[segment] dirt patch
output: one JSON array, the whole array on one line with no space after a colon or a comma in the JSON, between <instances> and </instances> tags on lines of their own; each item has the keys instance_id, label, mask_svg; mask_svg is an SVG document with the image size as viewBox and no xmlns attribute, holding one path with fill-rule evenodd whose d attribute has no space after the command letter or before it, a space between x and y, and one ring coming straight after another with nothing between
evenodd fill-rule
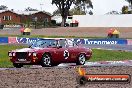
<instances>
[{"instance_id":1,"label":"dirt patch","mask_svg":"<svg viewBox=\"0 0 132 88\"><path fill-rule=\"evenodd\" d=\"M74 66L70 67L61 67L43 68L25 68L15 69L15 68L4 70L0 70L0 77L1 75L0 82L0 88L131 88L132 84L132 82L129 84L87 84L83 86L81 86L77 83L76 79L78 76L77 67L73 67ZM120 67L86 67L86 69L87 73L92 74L128 74L132 75L132 67L124 67L118 66Z\"/></svg>"},{"instance_id":2,"label":"dirt patch","mask_svg":"<svg viewBox=\"0 0 132 88\"><path fill-rule=\"evenodd\" d=\"M60 27L62 28L50 28L36 29L32 29L31 35L37 35L52 36L71 36L86 37L105 37L107 36L107 32L109 28L110 27L64 27L66 28ZM117 27L116 29L120 31L121 35L120 33L120 38L132 38L132 28L130 27ZM14 30L0 30L0 35L14 35L18 34L18 35L22 34L20 32L20 30L16 29L17 30L12 29Z\"/></svg>"}]
</instances>

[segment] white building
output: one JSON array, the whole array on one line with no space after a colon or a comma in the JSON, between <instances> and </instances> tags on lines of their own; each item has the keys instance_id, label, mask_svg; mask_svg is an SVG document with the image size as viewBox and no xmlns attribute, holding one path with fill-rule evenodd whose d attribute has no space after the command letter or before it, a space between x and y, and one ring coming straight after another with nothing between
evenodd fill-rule
<instances>
[{"instance_id":1,"label":"white building","mask_svg":"<svg viewBox=\"0 0 132 88\"><path fill-rule=\"evenodd\" d=\"M121 14L119 15L75 15L68 17L67 18L66 23L74 23L74 21L78 21L79 22L78 27L132 27L132 14L127 14L123 15L125 14ZM61 23L62 19L61 16L56 16L51 18L57 21L57 23Z\"/></svg>"},{"instance_id":2,"label":"white building","mask_svg":"<svg viewBox=\"0 0 132 88\"><path fill-rule=\"evenodd\" d=\"M73 16L73 20L77 20L79 23L78 27L132 27L132 14L128 14L124 15L122 14L120 15L75 15Z\"/></svg>"}]
</instances>

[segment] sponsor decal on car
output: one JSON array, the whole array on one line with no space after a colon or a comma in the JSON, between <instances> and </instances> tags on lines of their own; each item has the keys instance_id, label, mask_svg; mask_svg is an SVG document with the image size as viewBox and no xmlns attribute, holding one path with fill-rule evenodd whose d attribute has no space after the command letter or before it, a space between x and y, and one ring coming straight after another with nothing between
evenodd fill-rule
<instances>
[{"instance_id":1,"label":"sponsor decal on car","mask_svg":"<svg viewBox=\"0 0 132 88\"><path fill-rule=\"evenodd\" d=\"M68 50L65 50L64 53L64 59L68 59L69 55L69 54Z\"/></svg>"}]
</instances>

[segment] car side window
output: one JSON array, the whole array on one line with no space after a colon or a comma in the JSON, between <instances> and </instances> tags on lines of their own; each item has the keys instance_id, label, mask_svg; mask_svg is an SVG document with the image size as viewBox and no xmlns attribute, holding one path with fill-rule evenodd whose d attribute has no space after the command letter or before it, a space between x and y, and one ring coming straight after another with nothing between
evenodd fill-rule
<instances>
[{"instance_id":1,"label":"car side window","mask_svg":"<svg viewBox=\"0 0 132 88\"><path fill-rule=\"evenodd\" d=\"M63 48L67 46L65 45L67 45L65 40L59 40L59 45L63 47Z\"/></svg>"},{"instance_id":2,"label":"car side window","mask_svg":"<svg viewBox=\"0 0 132 88\"><path fill-rule=\"evenodd\" d=\"M47 47L56 47L57 43L55 40L40 40L38 41L31 46L32 47L38 47L42 48Z\"/></svg>"},{"instance_id":3,"label":"car side window","mask_svg":"<svg viewBox=\"0 0 132 88\"><path fill-rule=\"evenodd\" d=\"M73 41L68 39L67 42L67 46L70 47L74 47L74 42Z\"/></svg>"},{"instance_id":4,"label":"car side window","mask_svg":"<svg viewBox=\"0 0 132 88\"><path fill-rule=\"evenodd\" d=\"M69 39L63 39L65 40L60 40L59 43L60 46L68 48L66 47L73 47L77 45L71 40Z\"/></svg>"},{"instance_id":5,"label":"car side window","mask_svg":"<svg viewBox=\"0 0 132 88\"><path fill-rule=\"evenodd\" d=\"M57 45L57 41L53 41L49 42L49 45L47 46L56 47Z\"/></svg>"}]
</instances>

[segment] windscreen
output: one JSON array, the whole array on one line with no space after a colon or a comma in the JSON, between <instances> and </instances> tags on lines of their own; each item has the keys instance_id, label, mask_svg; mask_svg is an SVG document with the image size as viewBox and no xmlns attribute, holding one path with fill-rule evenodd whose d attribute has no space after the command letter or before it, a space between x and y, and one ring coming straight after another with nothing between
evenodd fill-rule
<instances>
[{"instance_id":1,"label":"windscreen","mask_svg":"<svg viewBox=\"0 0 132 88\"><path fill-rule=\"evenodd\" d=\"M31 44L31 48L37 48L35 47L39 48L52 47L56 47L57 43L57 41L52 39L43 39L45 40L40 40L35 43L32 45Z\"/></svg>"}]
</instances>

